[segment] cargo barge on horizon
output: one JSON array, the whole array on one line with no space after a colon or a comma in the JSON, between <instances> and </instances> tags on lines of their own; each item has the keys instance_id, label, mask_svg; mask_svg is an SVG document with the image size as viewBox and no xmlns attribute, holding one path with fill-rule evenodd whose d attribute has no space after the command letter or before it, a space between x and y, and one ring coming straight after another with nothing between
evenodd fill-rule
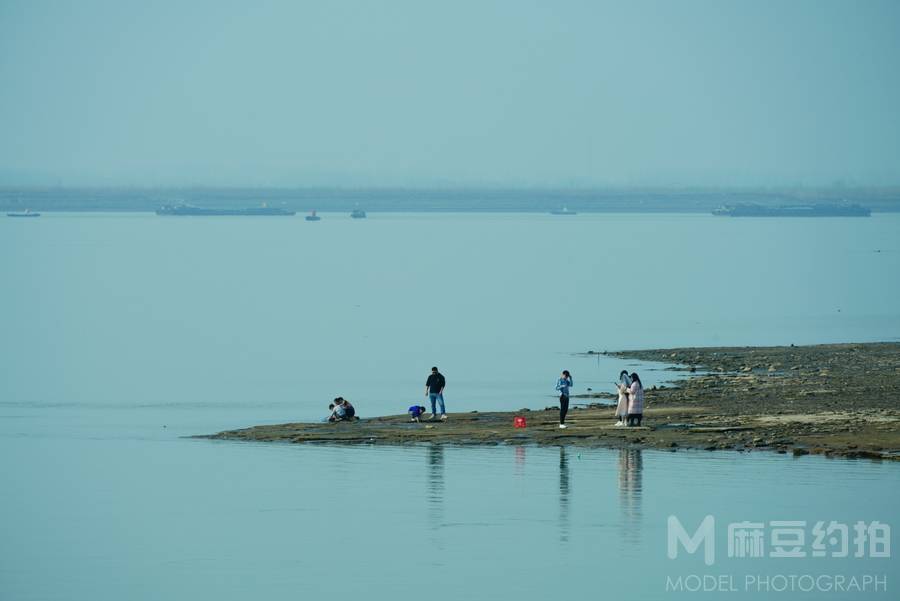
<instances>
[{"instance_id":1,"label":"cargo barge on horizon","mask_svg":"<svg viewBox=\"0 0 900 601\"><path fill-rule=\"evenodd\" d=\"M712 215L736 217L870 217L871 210L858 204L823 204L768 206L753 204L737 204L724 206L712 211Z\"/></svg>"},{"instance_id":2,"label":"cargo barge on horizon","mask_svg":"<svg viewBox=\"0 0 900 601\"><path fill-rule=\"evenodd\" d=\"M42 216L40 212L34 212L27 208L24 212L20 211L6 212L7 217L20 218L33 218Z\"/></svg>"},{"instance_id":3,"label":"cargo barge on horizon","mask_svg":"<svg viewBox=\"0 0 900 601\"><path fill-rule=\"evenodd\" d=\"M294 216L295 212L280 208L269 207L264 205L259 207L226 209L227 208L211 208L199 207L188 205L165 205L156 210L156 215L173 216Z\"/></svg>"}]
</instances>

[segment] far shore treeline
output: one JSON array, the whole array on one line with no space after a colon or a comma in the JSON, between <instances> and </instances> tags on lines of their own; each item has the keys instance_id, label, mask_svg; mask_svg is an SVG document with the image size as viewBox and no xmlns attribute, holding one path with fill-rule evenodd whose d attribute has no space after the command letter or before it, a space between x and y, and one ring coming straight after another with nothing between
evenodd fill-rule
<instances>
[{"instance_id":1,"label":"far shore treeline","mask_svg":"<svg viewBox=\"0 0 900 601\"><path fill-rule=\"evenodd\" d=\"M427 211L442 212L546 212L564 207L577 212L708 212L725 204L746 203L777 205L824 203L858 203L876 212L900 212L900 187L858 188L836 185L831 187L757 188L626 187L618 188L530 188L512 189L490 188L376 188L176 187L162 188L140 187L0 187L0 210L71 211L152 211L164 204L190 204L203 207L243 207L264 204L299 211L349 211L358 205L368 211L401 212Z\"/></svg>"}]
</instances>

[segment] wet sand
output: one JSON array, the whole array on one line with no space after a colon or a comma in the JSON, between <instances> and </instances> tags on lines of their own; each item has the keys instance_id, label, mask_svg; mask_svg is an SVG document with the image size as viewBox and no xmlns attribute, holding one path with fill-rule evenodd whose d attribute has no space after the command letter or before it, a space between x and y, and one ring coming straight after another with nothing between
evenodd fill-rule
<instances>
[{"instance_id":1,"label":"wet sand","mask_svg":"<svg viewBox=\"0 0 900 601\"><path fill-rule=\"evenodd\" d=\"M463 445L531 444L621 448L698 449L764 450L801 455L810 453L855 458L900 460L900 342L804 346L766 347L683 348L603 353L611 357L668 363L671 370L690 372L689 377L646 390L643 427L614 427L612 394L590 394L591 406L570 410L567 429L558 429L558 410L551 408L536 411L451 413L447 421L411 423L407 415L378 417L343 423L296 423L264 425L199 437L217 439L296 443L385 444L441 443ZM522 430L513 427L514 416L525 416L528 426Z\"/></svg>"}]
</instances>

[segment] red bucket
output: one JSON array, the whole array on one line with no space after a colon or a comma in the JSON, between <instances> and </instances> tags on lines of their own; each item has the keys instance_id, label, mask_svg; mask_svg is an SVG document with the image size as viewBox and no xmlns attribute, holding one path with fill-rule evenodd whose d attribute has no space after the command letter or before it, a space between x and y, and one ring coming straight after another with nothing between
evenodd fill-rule
<instances>
[{"instance_id":1,"label":"red bucket","mask_svg":"<svg viewBox=\"0 0 900 601\"><path fill-rule=\"evenodd\" d=\"M518 416L514 417L514 428L526 428L527 424L526 422L526 418L522 416Z\"/></svg>"}]
</instances>

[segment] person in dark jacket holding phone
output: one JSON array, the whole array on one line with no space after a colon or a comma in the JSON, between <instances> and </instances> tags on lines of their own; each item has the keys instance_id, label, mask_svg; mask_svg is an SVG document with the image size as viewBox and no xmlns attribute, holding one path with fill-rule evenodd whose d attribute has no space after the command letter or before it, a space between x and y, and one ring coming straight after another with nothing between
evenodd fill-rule
<instances>
[{"instance_id":1,"label":"person in dark jacket holding phone","mask_svg":"<svg viewBox=\"0 0 900 601\"><path fill-rule=\"evenodd\" d=\"M567 428L565 420L569 407L569 393L570 389L573 385L572 377L568 370L563 370L560 377L557 379L556 389L560 394L559 400L560 402L559 427L561 429Z\"/></svg>"}]
</instances>

